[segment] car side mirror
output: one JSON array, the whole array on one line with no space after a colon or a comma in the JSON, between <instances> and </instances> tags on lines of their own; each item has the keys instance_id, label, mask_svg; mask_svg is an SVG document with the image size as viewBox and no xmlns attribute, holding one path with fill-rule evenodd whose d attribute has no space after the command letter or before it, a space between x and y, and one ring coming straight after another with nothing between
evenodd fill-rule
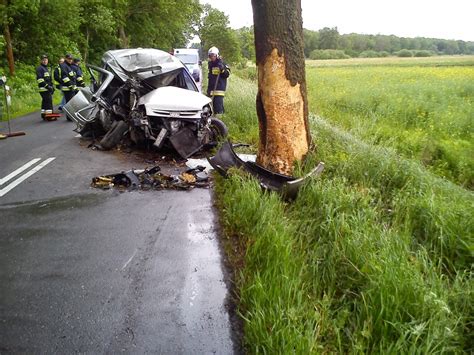
<instances>
[{"instance_id":1,"label":"car side mirror","mask_svg":"<svg viewBox=\"0 0 474 355\"><path fill-rule=\"evenodd\" d=\"M198 63L201 67L202 65L202 60L199 60Z\"/></svg>"}]
</instances>

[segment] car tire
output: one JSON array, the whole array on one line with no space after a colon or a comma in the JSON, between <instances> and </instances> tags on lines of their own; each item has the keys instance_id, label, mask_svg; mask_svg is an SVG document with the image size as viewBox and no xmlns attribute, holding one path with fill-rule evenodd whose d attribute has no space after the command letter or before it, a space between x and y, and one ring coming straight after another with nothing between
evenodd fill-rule
<instances>
[{"instance_id":1,"label":"car tire","mask_svg":"<svg viewBox=\"0 0 474 355\"><path fill-rule=\"evenodd\" d=\"M227 136L228 132L228 129L224 122L216 118L211 118L210 131L211 129L211 141L219 141L223 139Z\"/></svg>"},{"instance_id":2,"label":"car tire","mask_svg":"<svg viewBox=\"0 0 474 355\"><path fill-rule=\"evenodd\" d=\"M113 148L119 143L122 138L124 134L128 129L127 123L121 120L119 121L114 121L111 128L102 139L100 143L103 149L108 150Z\"/></svg>"}]
</instances>

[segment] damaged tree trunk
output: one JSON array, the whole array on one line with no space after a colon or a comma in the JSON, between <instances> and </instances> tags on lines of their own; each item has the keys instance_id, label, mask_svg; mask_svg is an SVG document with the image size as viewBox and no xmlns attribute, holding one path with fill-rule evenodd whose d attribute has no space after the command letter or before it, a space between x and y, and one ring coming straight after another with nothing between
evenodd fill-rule
<instances>
[{"instance_id":1,"label":"damaged tree trunk","mask_svg":"<svg viewBox=\"0 0 474 355\"><path fill-rule=\"evenodd\" d=\"M129 48L129 37L126 35L124 26L122 24L119 28L119 36L120 44L121 48Z\"/></svg>"},{"instance_id":2,"label":"damaged tree trunk","mask_svg":"<svg viewBox=\"0 0 474 355\"><path fill-rule=\"evenodd\" d=\"M8 23L4 23L4 36L5 40L6 48L7 59L9 67L9 72L12 77L13 75L14 77L15 73L14 59L12 42L9 25Z\"/></svg>"},{"instance_id":3,"label":"damaged tree trunk","mask_svg":"<svg viewBox=\"0 0 474 355\"><path fill-rule=\"evenodd\" d=\"M272 171L288 175L292 175L294 162L302 160L307 153L310 145L310 137L308 119L308 110L305 73L304 46L301 7L301 0L252 0L254 23L256 58L258 74L257 113L259 121L260 142L257 159L257 163Z\"/></svg>"}]
</instances>

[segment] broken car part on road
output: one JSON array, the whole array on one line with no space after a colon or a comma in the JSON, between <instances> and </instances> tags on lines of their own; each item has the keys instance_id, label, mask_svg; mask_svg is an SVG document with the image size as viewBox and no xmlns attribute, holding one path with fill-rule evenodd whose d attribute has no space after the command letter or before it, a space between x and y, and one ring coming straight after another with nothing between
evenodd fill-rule
<instances>
[{"instance_id":1,"label":"broken car part on road","mask_svg":"<svg viewBox=\"0 0 474 355\"><path fill-rule=\"evenodd\" d=\"M192 76L181 61L169 53L155 49L138 48L130 49L111 50L104 53L101 66L86 65L91 76L92 87L83 88L63 107L64 113L77 124L76 131L85 137L102 137L99 144L105 149L112 149L122 141L127 143L154 147L159 149L167 145L179 153L181 157L186 158L205 148L216 146L218 140L227 135L227 128L223 122L214 116L210 98L200 93Z\"/></svg>"},{"instance_id":2,"label":"broken car part on road","mask_svg":"<svg viewBox=\"0 0 474 355\"><path fill-rule=\"evenodd\" d=\"M239 168L257 178L262 188L266 190L278 192L285 200L291 200L295 199L300 188L306 180L313 176L319 176L324 169L324 163L320 162L315 168L303 177L297 178L272 172L251 161L243 161L234 151L231 142L227 141L221 147L214 157L208 158L209 162L214 169L219 172L222 176L227 177L229 168Z\"/></svg>"},{"instance_id":3,"label":"broken car part on road","mask_svg":"<svg viewBox=\"0 0 474 355\"><path fill-rule=\"evenodd\" d=\"M200 166L188 169L178 175L169 175L162 173L160 166L155 166L151 168L142 170L130 170L115 174L99 176L92 179L91 186L96 188L109 189L113 187L123 190L132 190L136 189L149 190L174 189L188 190L197 187L205 188L209 187L209 177L204 171L206 167Z\"/></svg>"}]
</instances>

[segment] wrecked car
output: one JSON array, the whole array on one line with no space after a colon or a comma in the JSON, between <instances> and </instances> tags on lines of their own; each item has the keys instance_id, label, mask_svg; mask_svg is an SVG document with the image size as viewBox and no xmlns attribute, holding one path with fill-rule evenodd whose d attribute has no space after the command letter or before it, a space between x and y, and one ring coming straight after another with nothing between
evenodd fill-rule
<instances>
[{"instance_id":1,"label":"wrecked car","mask_svg":"<svg viewBox=\"0 0 474 355\"><path fill-rule=\"evenodd\" d=\"M122 141L138 145L152 146L159 149L165 146L173 147L184 159L207 147L216 145L217 141L227 135L227 128L223 122L213 116L212 102L210 98L200 93L194 79L181 61L169 53L156 49L138 49L109 50L102 56L102 66L86 65L91 77L91 86L81 89L63 108L67 116L77 124L76 131L86 137L100 138L100 148L111 149Z\"/></svg>"}]
</instances>

